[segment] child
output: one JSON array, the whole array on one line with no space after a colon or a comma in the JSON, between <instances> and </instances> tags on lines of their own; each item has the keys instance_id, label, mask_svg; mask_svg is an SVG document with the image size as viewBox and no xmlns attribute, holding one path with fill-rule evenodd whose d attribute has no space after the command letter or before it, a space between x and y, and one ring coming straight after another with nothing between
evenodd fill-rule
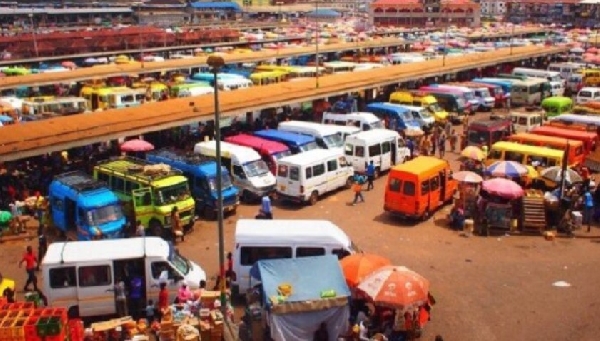
<instances>
[{"instance_id":1,"label":"child","mask_svg":"<svg viewBox=\"0 0 600 341\"><path fill-rule=\"evenodd\" d=\"M153 300L148 300L148 304L146 308L145 309L147 322L149 326L154 320L155 314L155 306Z\"/></svg>"}]
</instances>

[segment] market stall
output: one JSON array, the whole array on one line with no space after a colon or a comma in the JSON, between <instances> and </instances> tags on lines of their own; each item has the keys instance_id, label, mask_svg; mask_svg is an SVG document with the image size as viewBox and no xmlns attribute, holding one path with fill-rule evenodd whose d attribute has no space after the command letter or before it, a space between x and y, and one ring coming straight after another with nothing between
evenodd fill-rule
<instances>
[{"instance_id":1,"label":"market stall","mask_svg":"<svg viewBox=\"0 0 600 341\"><path fill-rule=\"evenodd\" d=\"M258 279L262 282L262 302L254 303L253 311L260 303L265 316L263 321L270 330L270 336L274 341L297 340L312 340L316 331L324 325L330 340L334 340L340 335L347 331L350 312L349 303L350 292L336 256L326 256L285 259L261 260L254 265L250 272L251 276ZM254 340L263 340L253 335Z\"/></svg>"}]
</instances>

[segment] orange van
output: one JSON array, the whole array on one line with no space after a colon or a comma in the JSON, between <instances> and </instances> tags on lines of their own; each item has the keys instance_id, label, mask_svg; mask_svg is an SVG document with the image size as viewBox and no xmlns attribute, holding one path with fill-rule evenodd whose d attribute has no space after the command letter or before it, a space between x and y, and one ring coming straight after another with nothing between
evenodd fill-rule
<instances>
[{"instance_id":1,"label":"orange van","mask_svg":"<svg viewBox=\"0 0 600 341\"><path fill-rule=\"evenodd\" d=\"M434 157L421 156L392 168L389 173L385 191L384 206L384 211L407 218L418 218L424 220L446 203L451 201L458 186L457 180L452 179L452 172L447 161Z\"/></svg>"},{"instance_id":2,"label":"orange van","mask_svg":"<svg viewBox=\"0 0 600 341\"><path fill-rule=\"evenodd\" d=\"M566 150L569 145L568 164L570 166L575 166L582 165L584 161L585 153L583 142L575 140L568 140L564 138L549 136L539 135L528 133L519 133L508 136L508 141L514 142L526 145L545 147L558 150Z\"/></svg>"}]
</instances>

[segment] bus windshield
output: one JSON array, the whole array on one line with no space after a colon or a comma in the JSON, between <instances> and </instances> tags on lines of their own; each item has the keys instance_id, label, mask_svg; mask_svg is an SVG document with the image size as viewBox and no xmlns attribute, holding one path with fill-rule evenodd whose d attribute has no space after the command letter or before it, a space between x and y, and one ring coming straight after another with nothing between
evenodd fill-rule
<instances>
[{"instance_id":1,"label":"bus windshield","mask_svg":"<svg viewBox=\"0 0 600 341\"><path fill-rule=\"evenodd\" d=\"M155 205L159 206L171 204L181 200L188 199L190 194L187 182L182 182L180 183L165 187L156 189L155 192Z\"/></svg>"},{"instance_id":2,"label":"bus windshield","mask_svg":"<svg viewBox=\"0 0 600 341\"><path fill-rule=\"evenodd\" d=\"M314 141L300 146L300 150L303 151L307 151L314 150L319 148L316 142Z\"/></svg>"},{"instance_id":3,"label":"bus windshield","mask_svg":"<svg viewBox=\"0 0 600 341\"><path fill-rule=\"evenodd\" d=\"M186 275L189 273L190 267L189 261L178 253L179 252L172 252L170 262L181 274Z\"/></svg>"},{"instance_id":4,"label":"bus windshield","mask_svg":"<svg viewBox=\"0 0 600 341\"><path fill-rule=\"evenodd\" d=\"M326 136L323 137L323 141L327 147L329 149L342 147L344 143L343 139L341 138L343 137L338 134L334 134Z\"/></svg>"},{"instance_id":5,"label":"bus windshield","mask_svg":"<svg viewBox=\"0 0 600 341\"><path fill-rule=\"evenodd\" d=\"M242 167L245 173L248 178L252 177L259 176L269 173L269 169L266 163L262 160L255 160L257 161L250 162L246 164Z\"/></svg>"},{"instance_id":6,"label":"bus windshield","mask_svg":"<svg viewBox=\"0 0 600 341\"><path fill-rule=\"evenodd\" d=\"M285 157L290 156L292 155L291 151L287 150L284 151L272 154L273 159L277 161L278 160Z\"/></svg>"},{"instance_id":7,"label":"bus windshield","mask_svg":"<svg viewBox=\"0 0 600 341\"><path fill-rule=\"evenodd\" d=\"M385 129L383 121L380 120L376 122L372 122L369 124L371 127L371 129ZM407 116L406 116L410 121L410 114L409 116L407 112Z\"/></svg>"},{"instance_id":8,"label":"bus windshield","mask_svg":"<svg viewBox=\"0 0 600 341\"><path fill-rule=\"evenodd\" d=\"M482 144L486 144L489 140L489 132L481 131L476 131L472 130L468 132L468 141L469 143L477 145Z\"/></svg>"},{"instance_id":9,"label":"bus windshield","mask_svg":"<svg viewBox=\"0 0 600 341\"><path fill-rule=\"evenodd\" d=\"M116 204L106 206L90 210L87 212L88 222L89 226L97 226L116 221L122 218L123 214L121 210L121 206Z\"/></svg>"},{"instance_id":10,"label":"bus windshield","mask_svg":"<svg viewBox=\"0 0 600 341\"><path fill-rule=\"evenodd\" d=\"M480 93L483 98L487 97L491 97L490 93L488 89L482 89L481 88Z\"/></svg>"},{"instance_id":11,"label":"bus windshield","mask_svg":"<svg viewBox=\"0 0 600 341\"><path fill-rule=\"evenodd\" d=\"M221 182L223 190L227 189L233 186L229 175L225 173L222 173L222 178ZM208 180L211 192L216 191L217 187L216 181L216 177L213 177Z\"/></svg>"},{"instance_id":12,"label":"bus windshield","mask_svg":"<svg viewBox=\"0 0 600 341\"><path fill-rule=\"evenodd\" d=\"M463 92L465 99L469 101L475 99L474 94L474 93L470 91L467 91Z\"/></svg>"}]
</instances>

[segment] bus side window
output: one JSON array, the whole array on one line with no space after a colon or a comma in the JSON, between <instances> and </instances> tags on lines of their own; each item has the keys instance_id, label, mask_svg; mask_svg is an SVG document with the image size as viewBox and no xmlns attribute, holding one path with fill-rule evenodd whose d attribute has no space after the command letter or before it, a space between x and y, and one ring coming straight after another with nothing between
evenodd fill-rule
<instances>
[{"instance_id":1,"label":"bus side window","mask_svg":"<svg viewBox=\"0 0 600 341\"><path fill-rule=\"evenodd\" d=\"M112 281L111 272L110 266L98 265L93 266L84 266L78 268L78 282L80 287L105 286L110 285Z\"/></svg>"},{"instance_id":2,"label":"bus side window","mask_svg":"<svg viewBox=\"0 0 600 341\"><path fill-rule=\"evenodd\" d=\"M304 257L321 256L325 255L325 249L321 247L300 247L296 248L296 258Z\"/></svg>"},{"instance_id":3,"label":"bus side window","mask_svg":"<svg viewBox=\"0 0 600 341\"><path fill-rule=\"evenodd\" d=\"M335 249L331 251L332 254L337 256L339 260L340 260L350 255L350 252L346 250L342 249Z\"/></svg>"},{"instance_id":4,"label":"bus side window","mask_svg":"<svg viewBox=\"0 0 600 341\"><path fill-rule=\"evenodd\" d=\"M56 289L62 288L73 287L77 285L76 279L76 275L75 266L65 267L50 269L49 274L50 287Z\"/></svg>"},{"instance_id":5,"label":"bus side window","mask_svg":"<svg viewBox=\"0 0 600 341\"><path fill-rule=\"evenodd\" d=\"M174 271L168 262L161 261L159 262L152 262L151 265L151 271L153 279L157 280L170 279L174 279L175 277L175 273Z\"/></svg>"}]
</instances>

